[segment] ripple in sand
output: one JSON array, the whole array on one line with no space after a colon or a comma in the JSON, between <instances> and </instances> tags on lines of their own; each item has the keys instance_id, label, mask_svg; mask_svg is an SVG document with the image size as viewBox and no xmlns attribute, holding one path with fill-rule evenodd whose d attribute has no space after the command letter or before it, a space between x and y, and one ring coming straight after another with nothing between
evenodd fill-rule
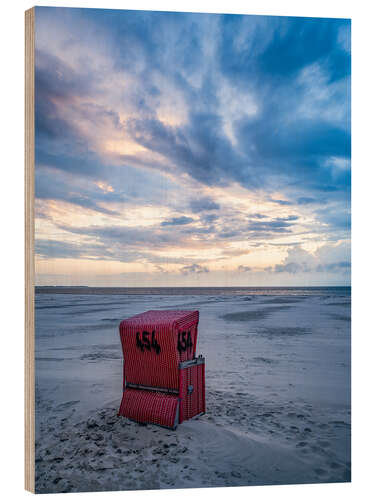
<instances>
[{"instance_id":1,"label":"ripple in sand","mask_svg":"<svg viewBox=\"0 0 375 500\"><path fill-rule=\"evenodd\" d=\"M269 300L265 300L261 302L257 302L260 304L291 304L298 303L305 300L307 298L306 296L296 297L290 297L286 296L288 297L277 297Z\"/></svg>"},{"instance_id":2,"label":"ripple in sand","mask_svg":"<svg viewBox=\"0 0 375 500\"><path fill-rule=\"evenodd\" d=\"M333 319L341 321L351 321L351 318L352 317L343 315L332 313L328 315Z\"/></svg>"},{"instance_id":3,"label":"ripple in sand","mask_svg":"<svg viewBox=\"0 0 375 500\"><path fill-rule=\"evenodd\" d=\"M95 353L85 354L80 357L81 360L89 360L93 361L98 360L107 360L122 359L122 356L118 353L105 353L97 352Z\"/></svg>"},{"instance_id":4,"label":"ripple in sand","mask_svg":"<svg viewBox=\"0 0 375 500\"><path fill-rule=\"evenodd\" d=\"M229 321L248 321L264 319L271 315L272 313L281 311L286 310L290 308L289 306L281 306L275 307L265 309L255 310L250 310L232 313L225 314L220 317L223 319Z\"/></svg>"},{"instance_id":5,"label":"ripple in sand","mask_svg":"<svg viewBox=\"0 0 375 500\"><path fill-rule=\"evenodd\" d=\"M350 307L351 305L351 301L347 302L333 302L327 303L324 305L333 306L339 306Z\"/></svg>"},{"instance_id":6,"label":"ripple in sand","mask_svg":"<svg viewBox=\"0 0 375 500\"><path fill-rule=\"evenodd\" d=\"M47 357L36 357L35 360L38 361L46 361L57 362L66 361L73 358L65 358Z\"/></svg>"},{"instance_id":7,"label":"ripple in sand","mask_svg":"<svg viewBox=\"0 0 375 500\"><path fill-rule=\"evenodd\" d=\"M255 357L254 356L253 361L268 364L277 364L278 362L277 360L268 358L260 357Z\"/></svg>"},{"instance_id":8,"label":"ripple in sand","mask_svg":"<svg viewBox=\"0 0 375 500\"><path fill-rule=\"evenodd\" d=\"M302 335L311 334L311 330L307 328L299 327L266 327L259 329L255 332L258 334L271 337L280 336L297 336Z\"/></svg>"}]
</instances>

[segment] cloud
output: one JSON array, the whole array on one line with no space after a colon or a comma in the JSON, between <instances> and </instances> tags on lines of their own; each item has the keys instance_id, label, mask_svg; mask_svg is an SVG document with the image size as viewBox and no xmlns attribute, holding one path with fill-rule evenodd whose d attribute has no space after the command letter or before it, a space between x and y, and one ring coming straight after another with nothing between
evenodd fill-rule
<instances>
[{"instance_id":1,"label":"cloud","mask_svg":"<svg viewBox=\"0 0 375 500\"><path fill-rule=\"evenodd\" d=\"M248 266L240 265L241 266L237 266L239 267L237 268L239 272L248 272L252 271L252 268Z\"/></svg>"},{"instance_id":2,"label":"cloud","mask_svg":"<svg viewBox=\"0 0 375 500\"><path fill-rule=\"evenodd\" d=\"M330 264L334 264L338 262L351 262L351 245L349 240L345 240L337 244L329 244L321 246L316 252L317 257L321 263Z\"/></svg>"},{"instance_id":3,"label":"cloud","mask_svg":"<svg viewBox=\"0 0 375 500\"><path fill-rule=\"evenodd\" d=\"M339 261L341 262L337 262L326 264L321 264L317 266L316 270L319 272L331 272L350 271L351 269L351 262L349 261Z\"/></svg>"},{"instance_id":4,"label":"cloud","mask_svg":"<svg viewBox=\"0 0 375 500\"><path fill-rule=\"evenodd\" d=\"M73 226L59 225L58 227L65 231L84 236L90 236L102 242L120 244L130 247L135 246L144 246L154 245L162 247L167 246L177 241L177 237L175 233L162 231L152 228L121 226L120 225L112 226L108 225L104 226Z\"/></svg>"},{"instance_id":5,"label":"cloud","mask_svg":"<svg viewBox=\"0 0 375 500\"><path fill-rule=\"evenodd\" d=\"M179 226L189 224L192 222L194 222L194 219L189 217L183 216L179 216L181 217L175 217L168 220L162 222L161 225L162 226Z\"/></svg>"},{"instance_id":6,"label":"cloud","mask_svg":"<svg viewBox=\"0 0 375 500\"><path fill-rule=\"evenodd\" d=\"M312 269L306 265L301 264L297 262L287 262L289 263L275 265L273 271L277 273L284 272L294 274L304 272L310 272Z\"/></svg>"},{"instance_id":7,"label":"cloud","mask_svg":"<svg viewBox=\"0 0 375 500\"><path fill-rule=\"evenodd\" d=\"M331 74L331 80L345 77L350 71L350 55L347 49L348 44L344 47L342 43L341 30L346 29L346 41L350 35L350 21L343 19L303 18L281 17L245 17L230 15L222 16L221 63L223 71L228 77L244 83L253 78L267 82L271 79L274 85L279 82L283 83L292 81L301 69L318 61L324 61ZM247 53L247 58L242 57Z\"/></svg>"},{"instance_id":8,"label":"cloud","mask_svg":"<svg viewBox=\"0 0 375 500\"><path fill-rule=\"evenodd\" d=\"M332 207L324 209L319 209L315 211L315 214L320 221L328 226L331 230L336 232L338 231L346 233L350 232L351 226L351 219L350 208L347 206L341 204L339 205L333 205Z\"/></svg>"},{"instance_id":9,"label":"cloud","mask_svg":"<svg viewBox=\"0 0 375 500\"><path fill-rule=\"evenodd\" d=\"M275 265L272 269L273 272L280 273L288 273L292 274L301 273L322 273L347 275L350 271L351 267L350 260L350 245L346 242L342 242L338 244L328 244L322 245L313 255L300 247L294 247L289 249L286 257L281 264Z\"/></svg>"},{"instance_id":10,"label":"cloud","mask_svg":"<svg viewBox=\"0 0 375 500\"><path fill-rule=\"evenodd\" d=\"M292 204L294 203L288 200L274 199L270 198L270 201L279 205L286 206L294 205Z\"/></svg>"},{"instance_id":11,"label":"cloud","mask_svg":"<svg viewBox=\"0 0 375 500\"><path fill-rule=\"evenodd\" d=\"M183 274L198 273L196 274L207 273L209 272L209 269L207 267L197 264L193 263L195 264L188 265L181 268L180 271Z\"/></svg>"},{"instance_id":12,"label":"cloud","mask_svg":"<svg viewBox=\"0 0 375 500\"><path fill-rule=\"evenodd\" d=\"M296 200L298 205L308 205L314 203L316 203L316 199L311 197L300 197Z\"/></svg>"},{"instance_id":13,"label":"cloud","mask_svg":"<svg viewBox=\"0 0 375 500\"><path fill-rule=\"evenodd\" d=\"M347 44L350 22L344 20L279 18L247 16L218 16L125 11L116 17L108 10L97 15L79 9L67 12L73 32L78 26L91 44L92 38L87 35L95 25L100 26L100 37L107 37L106 58L112 52L111 70L130 72L135 85L130 91L129 102L136 103L133 116L121 122L115 106L103 107L95 102L96 97L102 97L107 75L95 73L95 66L82 65L82 72L77 67L62 61L61 57L38 49L37 79L40 102L54 108L52 112L43 108L37 109L37 119L46 125L36 126L39 131L54 131L53 124L62 119L64 124L53 137L58 139L64 131L72 130L69 141L74 143L80 135L75 123L56 105L56 101L73 102L81 120L88 120L95 128L104 120L110 120L113 130L124 128L134 141L151 153L162 155L168 164L206 185L226 185L234 180L250 190L261 186L294 185L294 190L301 181L312 190L331 188L333 184L343 189L349 181L345 172L333 179L334 166L326 167L328 157L345 158L350 157L350 141L342 119L338 126L323 119L290 115L290 109L305 109L305 101L312 98L311 88L320 90L315 95L325 95L331 91L327 102L318 97L323 109L338 105L343 109L348 106L348 88L332 87L340 73L342 79L346 78L350 68ZM242 82L249 87L260 111L234 121L230 127L238 144L233 148L233 137L227 136L221 97L224 86L231 89L233 100L238 98L244 107ZM185 122L178 125L167 125L155 111L157 103L163 101L166 81L170 90L167 103L178 95L187 113ZM80 154L65 160L53 159L56 165L81 174L98 170L94 157L86 159ZM215 200L192 201L192 212L215 209L218 204ZM205 69L198 61L212 62L205 50L205 44L209 44L216 59L215 74ZM45 149L41 138L38 158L43 162L50 149ZM189 71L199 78L200 87L193 86L189 79ZM162 32L168 33L169 44L165 45ZM306 69L316 66L324 75ZM146 82L142 76L147 67L149 77ZM274 200L280 204L291 204L286 200ZM155 35L156 19L160 36ZM51 23L51 10L47 17Z\"/></svg>"},{"instance_id":14,"label":"cloud","mask_svg":"<svg viewBox=\"0 0 375 500\"><path fill-rule=\"evenodd\" d=\"M290 232L290 227L292 227L299 217L292 215L287 217L281 218L276 218L269 221L252 221L248 226L249 231L254 231L258 233L263 231L268 232L283 233Z\"/></svg>"},{"instance_id":15,"label":"cloud","mask_svg":"<svg viewBox=\"0 0 375 500\"><path fill-rule=\"evenodd\" d=\"M66 211L82 216L76 227L65 225L66 245L40 243L41 255L70 255L77 259L89 254L89 246L82 243L82 253L75 242L77 233L97 246L104 259L143 259L157 262L163 255L148 255L144 248L154 246L156 250L213 248L227 245L233 240L262 245L276 237L279 245L290 245L289 235L299 245L313 237L325 241L340 241L350 238L350 170L351 148L350 115L350 20L171 13L160 12L38 8L36 47L36 198L43 206L44 223L61 230L61 224L50 215L49 207L65 203L71 205ZM345 272L350 257L338 256L333 260L318 253L312 257L295 253L273 267L276 272L301 273L320 268L320 272ZM141 209L166 208L152 226L124 226L127 209L135 206ZM205 265L192 250L195 264L206 270ZM176 258L175 263L191 265ZM111 189L101 189L100 185L110 185ZM106 227L102 220L111 220Z\"/></svg>"},{"instance_id":16,"label":"cloud","mask_svg":"<svg viewBox=\"0 0 375 500\"><path fill-rule=\"evenodd\" d=\"M232 257L238 256L245 255L249 253L249 249L241 248L228 248L221 251L221 252L223 256Z\"/></svg>"},{"instance_id":17,"label":"cloud","mask_svg":"<svg viewBox=\"0 0 375 500\"><path fill-rule=\"evenodd\" d=\"M201 263L204 259L199 254L201 249L213 249L216 244L214 240L209 240L204 233L199 239L199 232L194 231L188 232L178 226L170 226L174 229L167 230L158 226L135 226L113 225L72 226L65 224L55 224L58 230L67 233L65 237L69 240L69 233L76 235L85 240L106 247L102 257L114 260L126 260L128 256L135 257L142 257L153 263L189 263L192 259L181 255L181 250L195 254L194 260ZM176 256L175 250L179 250Z\"/></svg>"},{"instance_id":18,"label":"cloud","mask_svg":"<svg viewBox=\"0 0 375 500\"><path fill-rule=\"evenodd\" d=\"M38 238L35 243L35 252L37 257L41 259L74 259L97 260L128 262L135 262L141 260L148 260L151 256L146 252L134 251L124 248L113 247L108 246L101 242L95 243L85 241L72 243L59 240L45 239Z\"/></svg>"},{"instance_id":19,"label":"cloud","mask_svg":"<svg viewBox=\"0 0 375 500\"><path fill-rule=\"evenodd\" d=\"M201 216L201 220L205 223L210 224L220 219L219 215L210 213L211 214L202 214Z\"/></svg>"},{"instance_id":20,"label":"cloud","mask_svg":"<svg viewBox=\"0 0 375 500\"><path fill-rule=\"evenodd\" d=\"M62 241L42 239L38 239L35 243L35 253L38 257L45 258L75 258L83 256L87 250L80 245ZM97 252L99 247L96 247Z\"/></svg>"},{"instance_id":21,"label":"cloud","mask_svg":"<svg viewBox=\"0 0 375 500\"><path fill-rule=\"evenodd\" d=\"M89 209L107 215L119 215L118 211L105 207L103 203L109 204L127 200L123 195L109 191L103 192L96 184L87 182L83 183L76 179L65 175L63 172L55 172L47 168L37 168L35 178L35 195L38 200L57 200L66 202L82 208Z\"/></svg>"},{"instance_id":22,"label":"cloud","mask_svg":"<svg viewBox=\"0 0 375 500\"><path fill-rule=\"evenodd\" d=\"M220 209L220 205L215 201L210 198L206 197L204 198L196 199L191 201L190 204L193 213L198 213L206 211L216 210Z\"/></svg>"},{"instance_id":23,"label":"cloud","mask_svg":"<svg viewBox=\"0 0 375 500\"><path fill-rule=\"evenodd\" d=\"M255 214L251 214L250 217L251 219L255 218L256 219L262 219L267 218L267 216L263 214L259 213L253 213Z\"/></svg>"},{"instance_id":24,"label":"cloud","mask_svg":"<svg viewBox=\"0 0 375 500\"><path fill-rule=\"evenodd\" d=\"M226 185L233 180L244 182L249 179L245 173L246 166L245 159L234 150L229 139L223 134L221 117L216 112L191 112L189 116L189 124L175 127L165 125L155 117L132 119L128 121L128 130L134 140L144 148L162 155L170 162L174 164L181 170L187 173L194 179L206 185ZM231 165L230 170L226 165Z\"/></svg>"},{"instance_id":25,"label":"cloud","mask_svg":"<svg viewBox=\"0 0 375 500\"><path fill-rule=\"evenodd\" d=\"M78 129L69 121L63 118L59 112L59 105L70 106L74 97L79 96L87 95L91 86L92 81L74 70L60 58L54 54L48 53L36 48L35 57L35 125L37 137L40 141L43 137L57 140L63 137L69 137L72 141L79 133Z\"/></svg>"}]
</instances>

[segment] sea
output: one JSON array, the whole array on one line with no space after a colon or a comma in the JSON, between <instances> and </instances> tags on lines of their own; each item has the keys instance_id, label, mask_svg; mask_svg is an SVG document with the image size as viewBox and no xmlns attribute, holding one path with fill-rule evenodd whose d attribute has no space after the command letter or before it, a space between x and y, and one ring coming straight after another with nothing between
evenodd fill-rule
<instances>
[{"instance_id":1,"label":"sea","mask_svg":"<svg viewBox=\"0 0 375 500\"><path fill-rule=\"evenodd\" d=\"M170 296L177 295L245 295L308 296L332 295L337 296L351 296L351 286L327 286L323 287L313 286L308 287L304 286L282 287L106 287L70 286L35 286L36 294L53 294L104 295L166 295Z\"/></svg>"}]
</instances>

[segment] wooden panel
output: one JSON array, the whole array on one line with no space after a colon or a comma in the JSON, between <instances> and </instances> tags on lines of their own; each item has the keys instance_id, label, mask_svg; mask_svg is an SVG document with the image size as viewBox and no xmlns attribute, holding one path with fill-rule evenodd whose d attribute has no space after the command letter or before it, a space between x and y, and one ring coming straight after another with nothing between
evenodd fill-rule
<instances>
[{"instance_id":1,"label":"wooden panel","mask_svg":"<svg viewBox=\"0 0 375 500\"><path fill-rule=\"evenodd\" d=\"M34 354L35 350L34 343L34 276L35 272L34 255L34 170L35 148L35 97L34 74L35 30L35 12L33 8L25 12L25 145L25 268L25 489L35 493L35 385Z\"/></svg>"}]
</instances>

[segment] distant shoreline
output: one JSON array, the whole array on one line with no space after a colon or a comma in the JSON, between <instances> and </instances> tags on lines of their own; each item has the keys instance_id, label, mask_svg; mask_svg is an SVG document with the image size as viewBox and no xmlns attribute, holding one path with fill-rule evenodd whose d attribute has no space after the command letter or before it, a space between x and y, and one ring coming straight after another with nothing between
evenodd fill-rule
<instances>
[{"instance_id":1,"label":"distant shoreline","mask_svg":"<svg viewBox=\"0 0 375 500\"><path fill-rule=\"evenodd\" d=\"M309 287L299 286L243 287L141 287L101 287L79 286L36 286L35 289L36 294L68 294L91 295L185 295L225 295L230 294L239 295L241 294L248 295L326 295L333 294L338 295L342 294L347 295L351 295L351 286L311 286Z\"/></svg>"}]
</instances>

